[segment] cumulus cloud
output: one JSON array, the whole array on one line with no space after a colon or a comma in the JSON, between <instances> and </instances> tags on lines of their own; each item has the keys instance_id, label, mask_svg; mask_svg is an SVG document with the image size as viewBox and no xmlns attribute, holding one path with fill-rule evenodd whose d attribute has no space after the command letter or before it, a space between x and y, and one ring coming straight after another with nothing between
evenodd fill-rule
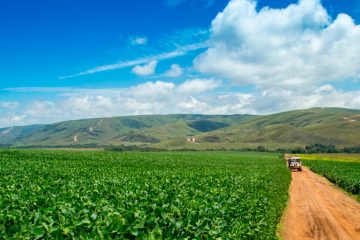
<instances>
[{"instance_id":1,"label":"cumulus cloud","mask_svg":"<svg viewBox=\"0 0 360 240\"><path fill-rule=\"evenodd\" d=\"M18 125L21 125L27 122L25 121L26 115L19 115L15 113L10 113L6 115L1 115L0 118L0 128L10 127ZM0 132L0 136L1 134L5 134L8 132L8 128L7 130L2 130L4 131Z\"/></svg>"},{"instance_id":2,"label":"cumulus cloud","mask_svg":"<svg viewBox=\"0 0 360 240\"><path fill-rule=\"evenodd\" d=\"M146 45L148 41L148 38L146 37L135 37L130 39L130 43L133 45Z\"/></svg>"},{"instance_id":3,"label":"cumulus cloud","mask_svg":"<svg viewBox=\"0 0 360 240\"><path fill-rule=\"evenodd\" d=\"M201 112L208 108L208 106L206 102L199 101L199 100L194 97L191 96L189 100L188 101L180 102L178 106L181 108L186 109L192 111L196 110L195 109L199 112Z\"/></svg>"},{"instance_id":4,"label":"cumulus cloud","mask_svg":"<svg viewBox=\"0 0 360 240\"><path fill-rule=\"evenodd\" d=\"M172 64L169 70L165 72L164 76L169 77L175 78L181 76L183 72L183 69L177 64Z\"/></svg>"},{"instance_id":5,"label":"cumulus cloud","mask_svg":"<svg viewBox=\"0 0 360 240\"><path fill-rule=\"evenodd\" d=\"M157 61L151 61L148 63L143 65L139 65L135 66L132 70L133 73L139 76L146 76L154 74L157 65Z\"/></svg>"},{"instance_id":6,"label":"cumulus cloud","mask_svg":"<svg viewBox=\"0 0 360 240\"><path fill-rule=\"evenodd\" d=\"M216 16L211 25L211 40L212 44L209 49L194 60L196 69L207 74L213 74L221 78L229 79L243 85L254 84L260 88L278 88L295 89L312 84L358 78L360 74L360 46L359 42L360 36L360 26L355 24L352 18L345 14L339 14L333 21L318 0L301 0L296 4L292 4L283 9L264 8L258 11L256 7L256 2L251 0L232 0L223 11Z\"/></svg>"},{"instance_id":7,"label":"cumulus cloud","mask_svg":"<svg viewBox=\"0 0 360 240\"><path fill-rule=\"evenodd\" d=\"M57 107L55 103L51 101L46 100L40 101L36 100L36 101L31 102L29 106L25 112L23 114L29 117L42 118L47 118L52 116L56 116L59 112L57 111Z\"/></svg>"},{"instance_id":8,"label":"cumulus cloud","mask_svg":"<svg viewBox=\"0 0 360 240\"><path fill-rule=\"evenodd\" d=\"M16 114L9 112L6 118L0 118L0 126L10 126L17 124L46 123L74 119L79 119L95 117L105 117L125 115L144 114L160 114L183 113L238 113L240 109L223 108L223 105L238 104L241 102L237 98L231 99L232 103L230 103L230 98L219 98L218 94L208 92L220 86L221 83L212 79L191 79L179 84L163 81L147 82L126 88L112 89L67 89L63 88L50 90L58 94L57 100L52 100L34 101L22 106L23 109L18 109ZM14 116L22 116L16 120Z\"/></svg>"},{"instance_id":9,"label":"cumulus cloud","mask_svg":"<svg viewBox=\"0 0 360 240\"><path fill-rule=\"evenodd\" d=\"M143 83L133 87L130 87L128 90L129 93L135 96L139 96L152 97L159 97L161 98L165 96L163 95L167 95L175 88L175 84L171 82L155 81L157 82L149 82Z\"/></svg>"},{"instance_id":10,"label":"cumulus cloud","mask_svg":"<svg viewBox=\"0 0 360 240\"><path fill-rule=\"evenodd\" d=\"M182 93L193 94L195 94L209 91L217 88L221 86L221 82L213 79L189 79L184 82L178 87L178 91Z\"/></svg>"},{"instance_id":11,"label":"cumulus cloud","mask_svg":"<svg viewBox=\"0 0 360 240\"><path fill-rule=\"evenodd\" d=\"M0 127L39 123L47 123L73 119L79 119L97 117L103 117L145 114L197 113L202 114L265 114L289 110L323 106L334 107L360 108L360 90L347 92L337 90L331 85L327 84L312 88L307 93L283 89L268 89L260 91L247 93L234 92L222 93L212 90L219 87L221 83L211 79L192 79L179 84L161 81L149 82L122 89L70 89L61 94L61 99L53 100L35 101L23 106L24 110L16 109L0 116ZM205 89L205 85L213 86Z\"/></svg>"},{"instance_id":12,"label":"cumulus cloud","mask_svg":"<svg viewBox=\"0 0 360 240\"><path fill-rule=\"evenodd\" d=\"M326 93L330 93L335 91L335 89L332 85L326 84L328 85L323 85L317 88L314 92L314 93L319 94Z\"/></svg>"},{"instance_id":13,"label":"cumulus cloud","mask_svg":"<svg viewBox=\"0 0 360 240\"><path fill-rule=\"evenodd\" d=\"M289 110L300 109L304 109L314 107L342 107L360 109L360 90L347 92L346 91L336 90L333 86L329 85L323 85L316 88L306 94L300 91L300 92L282 89L281 90L275 89L270 89L262 91L259 96L255 96L255 100L253 104L257 111L263 113L272 113Z\"/></svg>"}]
</instances>

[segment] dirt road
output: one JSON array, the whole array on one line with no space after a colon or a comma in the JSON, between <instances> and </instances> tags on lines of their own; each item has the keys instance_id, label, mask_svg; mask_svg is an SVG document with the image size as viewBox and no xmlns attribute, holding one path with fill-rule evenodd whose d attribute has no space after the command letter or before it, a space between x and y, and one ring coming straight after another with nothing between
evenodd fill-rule
<instances>
[{"instance_id":1,"label":"dirt road","mask_svg":"<svg viewBox=\"0 0 360 240\"><path fill-rule=\"evenodd\" d=\"M308 169L304 167L302 172L292 172L292 182L290 188L290 201L287 212L285 214L282 233L283 240L323 239L326 240L360 240L360 203L350 197L335 187L327 180L323 177L317 175Z\"/></svg>"}]
</instances>

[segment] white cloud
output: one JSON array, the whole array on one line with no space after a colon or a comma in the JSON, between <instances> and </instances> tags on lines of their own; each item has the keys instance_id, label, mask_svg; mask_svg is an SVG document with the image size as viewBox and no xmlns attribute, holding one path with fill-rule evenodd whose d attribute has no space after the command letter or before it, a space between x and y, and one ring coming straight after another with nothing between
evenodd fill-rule
<instances>
[{"instance_id":1,"label":"white cloud","mask_svg":"<svg viewBox=\"0 0 360 240\"><path fill-rule=\"evenodd\" d=\"M10 113L7 115L1 115L0 118L0 128L10 127L18 125L22 125L23 124L27 122L25 121L24 123L24 121L26 117L25 115L19 115L15 113ZM9 133L12 129L7 129L0 132L0 135Z\"/></svg>"},{"instance_id":2,"label":"white cloud","mask_svg":"<svg viewBox=\"0 0 360 240\"><path fill-rule=\"evenodd\" d=\"M212 74L221 78L226 78L243 85L254 84L259 88L264 89L268 88L295 89L306 87L310 84L316 85L327 82L358 78L360 71L360 26L355 24L349 15L343 14L338 15L335 20L331 20L319 0L301 0L296 4L292 4L283 9L264 8L259 11L256 10L256 2L249 0L232 0L223 11L213 20L211 30L211 47L203 54L196 58L194 62L196 69L207 74Z\"/></svg>"},{"instance_id":3,"label":"white cloud","mask_svg":"<svg viewBox=\"0 0 360 240\"><path fill-rule=\"evenodd\" d=\"M253 103L256 99L252 93L228 93L224 94L220 94L210 95L206 98L208 102L214 104L207 109L207 114L257 114L256 108L254 108Z\"/></svg>"},{"instance_id":4,"label":"white cloud","mask_svg":"<svg viewBox=\"0 0 360 240\"><path fill-rule=\"evenodd\" d=\"M32 118L40 118L38 119L44 118L48 118L53 116L57 116L57 115L59 112L55 103L51 101L47 100L43 100L43 101L36 100L36 101L31 102L26 110L25 110L23 115Z\"/></svg>"},{"instance_id":5,"label":"white cloud","mask_svg":"<svg viewBox=\"0 0 360 240\"><path fill-rule=\"evenodd\" d=\"M18 107L19 103L14 101L0 101L0 108L9 109L14 109Z\"/></svg>"},{"instance_id":6,"label":"white cloud","mask_svg":"<svg viewBox=\"0 0 360 240\"><path fill-rule=\"evenodd\" d=\"M215 114L264 114L296 109L327 106L332 107L360 108L360 90L347 92L336 90L333 86L328 84L317 87L309 87L305 92L285 89L270 89L247 93L232 92L222 93L211 91L220 86L220 82L210 79L192 79L179 84L161 81L149 82L122 89L77 89L67 90L59 95L60 99L54 100L34 101L22 106L25 110L19 110L15 112L10 111L5 114L0 114L0 126L4 127L16 125L57 122L63 120L130 115L139 114L161 114L184 113Z\"/></svg>"},{"instance_id":7,"label":"white cloud","mask_svg":"<svg viewBox=\"0 0 360 240\"><path fill-rule=\"evenodd\" d=\"M133 60L129 61L122 61L117 63L106 65L99 66L79 73L71 75L59 77L59 79L67 79L76 77L81 76L107 71L109 71L131 67L141 64L144 64L153 61L157 61L157 62L162 60L174 58L181 56L183 56L192 51L203 49L208 47L208 43L196 43L178 47L176 50L162 53L154 55Z\"/></svg>"},{"instance_id":8,"label":"white cloud","mask_svg":"<svg viewBox=\"0 0 360 240\"><path fill-rule=\"evenodd\" d=\"M218 94L206 92L220 86L220 82L210 79L190 79L180 84L176 84L172 82L157 81L153 82L148 82L122 89L70 89L62 88L50 90L58 94L57 100L34 101L23 105L24 110L19 111L15 116L21 116L23 119L10 119L11 113L7 114L7 118L2 117L0 120L0 126L11 126L15 124L22 124L45 123L74 119L79 119L95 117L105 117L125 115L144 114L160 114L183 113L209 113L218 109L216 113L237 113L239 109L226 108L226 112L221 110L224 105L239 104L240 102L237 97L229 101L230 98L219 100ZM1 114L0 117L5 115Z\"/></svg>"},{"instance_id":9,"label":"white cloud","mask_svg":"<svg viewBox=\"0 0 360 240\"><path fill-rule=\"evenodd\" d=\"M328 85L324 85L319 87L314 91L316 94L329 93L334 92L335 90L335 89L332 85L326 84Z\"/></svg>"},{"instance_id":10,"label":"white cloud","mask_svg":"<svg viewBox=\"0 0 360 240\"><path fill-rule=\"evenodd\" d=\"M139 65L135 66L132 70L133 73L139 76L146 76L154 74L157 65L157 61L152 61L144 65Z\"/></svg>"},{"instance_id":11,"label":"white cloud","mask_svg":"<svg viewBox=\"0 0 360 240\"><path fill-rule=\"evenodd\" d=\"M15 124L19 122L25 118L27 116L25 115L19 115L13 114L10 118L10 122L15 123Z\"/></svg>"},{"instance_id":12,"label":"white cloud","mask_svg":"<svg viewBox=\"0 0 360 240\"><path fill-rule=\"evenodd\" d=\"M297 109L303 109L315 107L341 107L359 109L360 107L360 90L345 92L347 91L336 90L332 85L324 85L313 89L311 88L306 93L301 91L295 91L283 89L270 89L262 91L259 95L255 96L255 99L252 104L258 113L272 113Z\"/></svg>"},{"instance_id":13,"label":"white cloud","mask_svg":"<svg viewBox=\"0 0 360 240\"><path fill-rule=\"evenodd\" d=\"M175 87L175 84L171 82L155 81L157 82L148 82L129 88L128 91L131 94L135 96L143 96L147 97L151 96L156 97L163 97L163 95L167 95L171 92L172 92Z\"/></svg>"},{"instance_id":14,"label":"white cloud","mask_svg":"<svg viewBox=\"0 0 360 240\"><path fill-rule=\"evenodd\" d=\"M189 79L184 82L178 87L178 91L182 93L192 94L196 94L213 90L221 86L221 83L222 82L211 79Z\"/></svg>"},{"instance_id":15,"label":"white cloud","mask_svg":"<svg viewBox=\"0 0 360 240\"><path fill-rule=\"evenodd\" d=\"M146 37L135 37L130 39L130 43L133 45L146 45L148 41L148 38Z\"/></svg>"},{"instance_id":16,"label":"white cloud","mask_svg":"<svg viewBox=\"0 0 360 240\"><path fill-rule=\"evenodd\" d=\"M177 64L172 64L169 70L165 72L164 76L169 77L175 78L181 76L183 73L183 69Z\"/></svg>"},{"instance_id":17,"label":"white cloud","mask_svg":"<svg viewBox=\"0 0 360 240\"><path fill-rule=\"evenodd\" d=\"M208 104L205 102L203 102L196 98L191 96L187 101L180 102L178 106L180 106L179 107L191 112L202 112L206 109L208 108Z\"/></svg>"}]
</instances>

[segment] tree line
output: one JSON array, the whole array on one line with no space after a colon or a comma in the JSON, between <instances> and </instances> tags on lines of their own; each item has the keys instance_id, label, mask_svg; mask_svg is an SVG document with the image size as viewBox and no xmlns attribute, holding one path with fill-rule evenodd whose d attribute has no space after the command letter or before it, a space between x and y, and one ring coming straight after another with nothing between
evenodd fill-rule
<instances>
[{"instance_id":1,"label":"tree line","mask_svg":"<svg viewBox=\"0 0 360 240\"><path fill-rule=\"evenodd\" d=\"M202 149L202 150L190 148L183 148L175 149L171 150L167 148L152 147L148 146L130 145L101 145L93 143L88 144L83 144L61 145L41 145L19 146L15 146L0 144L0 148L19 148L17 149L49 148L101 148L107 151L138 151L147 152L170 151L243 151L264 152L287 153L293 154L312 153L360 153L360 145L356 146L347 147L339 148L334 145L320 144L320 143L308 145L304 147L292 148L286 148L270 149L265 147L261 145L257 147L253 148L246 147L242 148L220 148Z\"/></svg>"},{"instance_id":2,"label":"tree line","mask_svg":"<svg viewBox=\"0 0 360 240\"><path fill-rule=\"evenodd\" d=\"M309 145L304 148L298 148L290 149L280 148L275 151L280 152L287 152L292 154L296 154L307 153L309 154L314 153L360 153L360 145L356 146L347 147L339 148L334 145L329 145L317 143L318 144L315 144Z\"/></svg>"}]
</instances>

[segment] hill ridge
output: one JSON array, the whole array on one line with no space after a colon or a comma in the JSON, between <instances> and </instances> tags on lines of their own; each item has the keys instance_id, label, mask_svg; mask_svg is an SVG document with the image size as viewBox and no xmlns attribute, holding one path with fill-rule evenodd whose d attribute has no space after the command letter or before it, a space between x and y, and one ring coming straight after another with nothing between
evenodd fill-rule
<instances>
[{"instance_id":1,"label":"hill ridge","mask_svg":"<svg viewBox=\"0 0 360 240\"><path fill-rule=\"evenodd\" d=\"M316 108L295 110L265 115L234 114L230 115L181 114L151 115L139 115L71 120L49 124L41 124L25 126L17 126L6 128L0 128L0 146L29 147L34 146L49 147L104 146L135 145L139 147L149 147L165 149L181 149L185 148L204 149L227 149L266 146L267 148L300 147L310 144L321 143L339 146L356 146L360 141L360 137L355 133L360 131L360 110L341 108ZM186 141L189 136L195 138L194 142Z\"/></svg>"}]
</instances>

